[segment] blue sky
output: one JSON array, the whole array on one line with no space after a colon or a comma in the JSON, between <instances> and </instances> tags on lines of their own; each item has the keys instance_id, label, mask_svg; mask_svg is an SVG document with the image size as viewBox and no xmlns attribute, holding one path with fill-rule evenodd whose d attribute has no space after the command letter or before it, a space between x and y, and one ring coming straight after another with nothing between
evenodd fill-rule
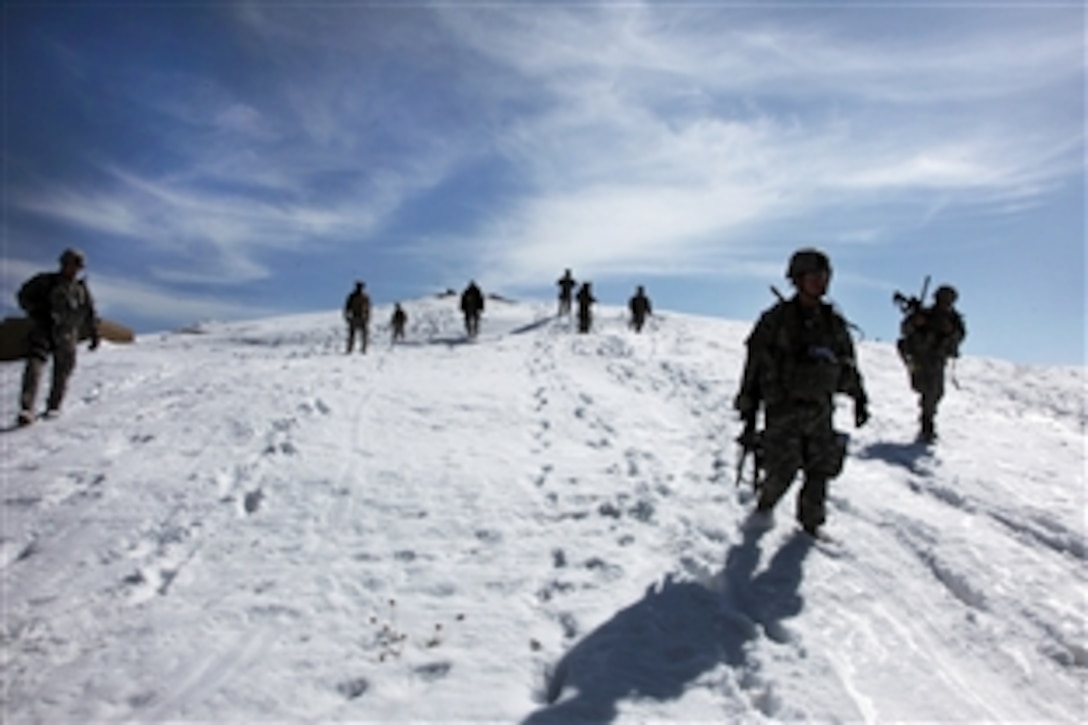
<instances>
[{"instance_id":1,"label":"blue sky","mask_svg":"<svg viewBox=\"0 0 1088 725\"><path fill-rule=\"evenodd\" d=\"M513 297L551 297L563 268L592 281L601 302L620 304L642 283L657 307L748 321L772 302L769 284L787 291L783 267L794 248L815 245L830 253L835 271L830 295L870 339L894 339L898 322L892 291L917 292L925 275L957 286L970 333L963 352L1033 363L1085 362L1085 11L1079 2L896 3L468 2L432 3L7 3L4 7L4 159L2 312L13 315L17 284L73 244L88 253L88 275L103 315L149 333L207 319L225 320L338 308L356 278L364 279L379 304L426 295L476 279L485 290Z\"/></svg>"}]
</instances>

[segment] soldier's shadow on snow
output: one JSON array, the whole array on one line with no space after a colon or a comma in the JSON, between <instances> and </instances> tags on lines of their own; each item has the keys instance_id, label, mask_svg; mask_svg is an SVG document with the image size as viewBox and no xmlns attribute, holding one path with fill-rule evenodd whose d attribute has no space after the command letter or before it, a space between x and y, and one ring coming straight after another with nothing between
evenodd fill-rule
<instances>
[{"instance_id":1,"label":"soldier's shadow on snow","mask_svg":"<svg viewBox=\"0 0 1088 725\"><path fill-rule=\"evenodd\" d=\"M803 562L813 543L809 536L799 533L784 544L762 571L755 573L760 560L759 533L750 532L728 551L724 568L705 583L673 580L671 576L647 589L643 599L622 610L575 645L549 670L543 698L548 705L525 718L524 725L547 725L576 722L610 722L617 717L619 700L648 698L666 702L680 697L699 677L724 663L733 669L740 686L756 677L756 667L749 667L747 648L762 635L779 642L792 639L783 621L800 613L804 604L799 588L803 577Z\"/></svg>"},{"instance_id":2,"label":"soldier's shadow on snow","mask_svg":"<svg viewBox=\"0 0 1088 725\"><path fill-rule=\"evenodd\" d=\"M924 469L920 466L920 462L930 456L930 449L923 441L905 443L887 442L878 442L872 443L859 450L855 455L858 459L881 460L892 465L904 467L912 473L918 474L925 473Z\"/></svg>"},{"instance_id":3,"label":"soldier's shadow on snow","mask_svg":"<svg viewBox=\"0 0 1088 725\"><path fill-rule=\"evenodd\" d=\"M518 335L527 333L548 326L560 318L556 316L550 316L541 318L518 328L511 330L509 334L514 335Z\"/></svg>"}]
</instances>

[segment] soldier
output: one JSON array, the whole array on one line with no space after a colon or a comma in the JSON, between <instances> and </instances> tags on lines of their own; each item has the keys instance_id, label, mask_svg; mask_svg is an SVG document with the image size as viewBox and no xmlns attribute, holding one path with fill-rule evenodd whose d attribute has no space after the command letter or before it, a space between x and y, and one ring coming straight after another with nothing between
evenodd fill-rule
<instances>
[{"instance_id":1,"label":"soldier","mask_svg":"<svg viewBox=\"0 0 1088 725\"><path fill-rule=\"evenodd\" d=\"M392 344L399 340L403 340L405 335L405 327L407 320L407 316L405 312L402 308L399 302L396 302L391 318L392 338Z\"/></svg>"},{"instance_id":2,"label":"soldier","mask_svg":"<svg viewBox=\"0 0 1088 725\"><path fill-rule=\"evenodd\" d=\"M65 396L68 381L76 365L77 345L82 332L88 332L90 337L89 349L93 351L99 346L98 322L92 297L86 282L78 277L85 264L83 253L69 247L59 257L60 268L58 272L43 272L27 280L21 287L17 296L19 305L27 314L33 325L28 336L28 353L23 375L20 399L20 412L17 419L18 425L29 425L35 420L34 407L40 379L44 365L52 354L52 381L47 403L46 418L58 415Z\"/></svg>"},{"instance_id":3,"label":"soldier","mask_svg":"<svg viewBox=\"0 0 1088 725\"><path fill-rule=\"evenodd\" d=\"M485 306L483 294L474 281L471 281L461 295L460 305L464 318L467 337L475 338L479 331L480 318Z\"/></svg>"},{"instance_id":4,"label":"soldier","mask_svg":"<svg viewBox=\"0 0 1088 725\"><path fill-rule=\"evenodd\" d=\"M646 317L652 314L652 305L650 300L645 294L643 286L639 285L634 296L630 298L628 305L631 315L631 325L636 332L640 332L645 322Z\"/></svg>"},{"instance_id":5,"label":"soldier","mask_svg":"<svg viewBox=\"0 0 1088 725\"><path fill-rule=\"evenodd\" d=\"M933 305L914 310L902 321L899 348L909 372L912 389L919 394L920 420L919 440L929 443L936 439L935 420L938 405L944 394L944 378L947 361L959 356L959 347L966 335L965 323L961 315L954 307L958 297L957 291L949 285L942 285L935 292Z\"/></svg>"},{"instance_id":6,"label":"soldier","mask_svg":"<svg viewBox=\"0 0 1088 725\"><path fill-rule=\"evenodd\" d=\"M584 282L581 286L577 294L578 312L578 327L579 333L588 333L592 325L592 316L591 305L597 301L591 292L591 282Z\"/></svg>"},{"instance_id":7,"label":"soldier","mask_svg":"<svg viewBox=\"0 0 1088 725\"><path fill-rule=\"evenodd\" d=\"M369 338L369 322L371 302L369 296L365 290L365 282L357 281L353 290L347 297L343 309L344 318L348 326L347 354L351 353L354 347L357 332L361 334L361 353L366 354Z\"/></svg>"},{"instance_id":8,"label":"soldier","mask_svg":"<svg viewBox=\"0 0 1088 725\"><path fill-rule=\"evenodd\" d=\"M559 288L559 303L557 316L570 315L571 311L573 289L577 284L571 275L571 271L568 267L561 278L556 283Z\"/></svg>"},{"instance_id":9,"label":"soldier","mask_svg":"<svg viewBox=\"0 0 1088 725\"><path fill-rule=\"evenodd\" d=\"M804 472L804 483L797 500L796 517L807 533L816 537L825 520L825 503L828 481L841 473L845 455L845 435L833 431L833 394L843 392L854 398L855 425L860 428L869 419L867 397L845 320L827 303L823 302L831 275L830 260L821 252L807 247L792 254L786 275L796 288L796 294L765 311L746 341L747 356L740 389L733 403L749 430L754 430L758 407L763 406L765 429L762 435L766 473L751 522L757 526L770 526L772 510L791 485L799 469Z\"/></svg>"}]
</instances>

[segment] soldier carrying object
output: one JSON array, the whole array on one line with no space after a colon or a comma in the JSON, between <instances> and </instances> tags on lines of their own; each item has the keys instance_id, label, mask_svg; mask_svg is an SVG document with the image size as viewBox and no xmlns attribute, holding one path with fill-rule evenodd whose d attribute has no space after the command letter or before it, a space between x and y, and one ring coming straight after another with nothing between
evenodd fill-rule
<instances>
[{"instance_id":1,"label":"soldier carrying object","mask_svg":"<svg viewBox=\"0 0 1088 725\"><path fill-rule=\"evenodd\" d=\"M631 325L636 332L640 332L643 327L647 316L652 315L652 305L650 300L645 294L643 285L639 285L634 296L630 298L628 305L631 315Z\"/></svg>"},{"instance_id":2,"label":"soldier carrying object","mask_svg":"<svg viewBox=\"0 0 1088 725\"><path fill-rule=\"evenodd\" d=\"M343 310L344 319L348 326L348 336L346 353L350 354L353 350L357 333L361 336L361 353L366 354L369 338L369 322L371 303L370 297L365 290L365 282L357 281L352 292L346 298Z\"/></svg>"},{"instance_id":3,"label":"soldier carrying object","mask_svg":"<svg viewBox=\"0 0 1088 725\"><path fill-rule=\"evenodd\" d=\"M577 283L571 275L571 271L568 267L561 278L556 283L559 288L559 293L558 298L559 302L557 316L570 315L572 304L572 297L573 291Z\"/></svg>"},{"instance_id":4,"label":"soldier carrying object","mask_svg":"<svg viewBox=\"0 0 1088 725\"><path fill-rule=\"evenodd\" d=\"M764 312L746 341L747 355L740 389L733 403L749 431L754 429L758 409L763 407L765 428L762 434L762 450L766 472L752 520L756 525L770 525L772 510L791 485L798 471L803 471L804 483L797 500L796 517L806 532L815 537L826 520L825 507L828 481L841 473L846 451L846 437L832 429L834 393L846 393L854 399L855 426L861 427L869 418L867 397L846 322L824 299L832 273L829 258L820 250L805 248L793 253L786 272L797 293Z\"/></svg>"},{"instance_id":5,"label":"soldier carrying object","mask_svg":"<svg viewBox=\"0 0 1088 725\"><path fill-rule=\"evenodd\" d=\"M965 322L954 306L958 298L958 292L950 285L941 285L934 294L934 303L926 308L916 305L908 311L901 325L898 348L909 372L912 389L919 394L920 422L919 440L932 443L936 438L935 421L938 405L943 397L945 369L949 359L959 357L959 347L966 335Z\"/></svg>"},{"instance_id":6,"label":"soldier carrying object","mask_svg":"<svg viewBox=\"0 0 1088 725\"><path fill-rule=\"evenodd\" d=\"M460 297L460 307L463 314L466 334L470 338L474 338L478 335L480 318L485 306L484 298L481 290L474 281L470 282Z\"/></svg>"},{"instance_id":7,"label":"soldier carrying object","mask_svg":"<svg viewBox=\"0 0 1088 725\"><path fill-rule=\"evenodd\" d=\"M76 365L77 345L82 332L89 332L90 339L89 350L96 350L100 341L94 302L85 280L78 278L85 265L84 254L70 247L59 256L59 272L45 272L37 274L22 285L17 295L18 303L32 321L32 327L28 335L28 353L22 379L18 425L28 425L35 420L34 407L41 376L45 364L52 354L52 380L47 402L46 418L58 415L66 393L68 381Z\"/></svg>"}]
</instances>

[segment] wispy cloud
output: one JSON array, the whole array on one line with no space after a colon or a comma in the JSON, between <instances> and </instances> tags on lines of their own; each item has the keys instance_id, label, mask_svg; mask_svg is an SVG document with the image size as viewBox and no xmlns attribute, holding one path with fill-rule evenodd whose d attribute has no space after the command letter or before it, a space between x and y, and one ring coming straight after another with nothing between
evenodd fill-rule
<instances>
[{"instance_id":1,"label":"wispy cloud","mask_svg":"<svg viewBox=\"0 0 1088 725\"><path fill-rule=\"evenodd\" d=\"M505 277L539 278L561 260L602 269L685 270L708 252L708 239L717 236L719 253L748 238L759 226L826 211L928 205L934 197L964 205L1046 192L1048 183L1079 171L1082 134L1075 114L1041 113L1027 126L1022 114L1002 115L1024 103L1040 103L1082 73L1080 26L1064 27L1044 17L1043 27L1019 24L1020 16L946 33L940 28L897 41L891 32L845 37L805 14L796 25L770 15L751 23L730 21L744 14L626 5L620 7L445 11L442 17L461 40L514 75L497 96L532 95L535 112L508 125L495 146L523 171L535 190L482 226L478 248ZM843 235L857 234L845 220ZM1027 45L1023 54L1007 50Z\"/></svg>"},{"instance_id":2,"label":"wispy cloud","mask_svg":"<svg viewBox=\"0 0 1088 725\"><path fill-rule=\"evenodd\" d=\"M140 241L161 255L150 267L160 281L245 282L270 275L269 254L378 243L409 205L447 220L433 192L482 162L505 173L501 202L475 204L456 221L414 236L415 251L440 257L452 247L475 254L471 264L513 283L550 276L557 261L610 272L646 271L684 275L720 259L742 258L785 219L800 223L835 208L838 238L880 243L881 225L870 221L878 209L888 225L962 205L1024 205L1083 169L1082 107L1064 99L1083 90L1083 31L1075 12L922 8L774 8L688 4L437 5L390 8L335 6L312 9L246 2L233 7L231 33L250 68L246 83L172 69L142 68L126 71L132 102L160 118L163 161L155 165L111 158L98 169L101 184L12 193L15 207L115 238Z\"/></svg>"}]
</instances>

